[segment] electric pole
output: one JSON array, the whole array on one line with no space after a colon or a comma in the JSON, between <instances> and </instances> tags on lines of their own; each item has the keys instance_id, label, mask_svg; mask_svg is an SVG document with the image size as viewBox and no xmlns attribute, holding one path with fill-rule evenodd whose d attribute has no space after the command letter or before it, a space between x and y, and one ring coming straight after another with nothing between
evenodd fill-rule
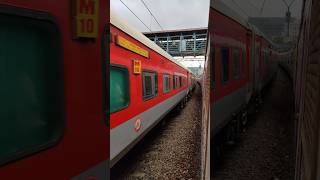
<instances>
[{"instance_id":1,"label":"electric pole","mask_svg":"<svg viewBox=\"0 0 320 180\"><path fill-rule=\"evenodd\" d=\"M290 7L294 4L292 3L296 0L292 0L290 4L287 3L286 0L282 0L286 6L287 8L286 16L287 28L287 35L289 39L290 33L290 24L291 16Z\"/></svg>"}]
</instances>

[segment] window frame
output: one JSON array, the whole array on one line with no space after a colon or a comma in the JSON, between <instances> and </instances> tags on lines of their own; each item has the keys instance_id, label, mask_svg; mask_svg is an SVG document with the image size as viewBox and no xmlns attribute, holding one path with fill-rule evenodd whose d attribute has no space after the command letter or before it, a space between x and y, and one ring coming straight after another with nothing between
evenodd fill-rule
<instances>
[{"instance_id":1,"label":"window frame","mask_svg":"<svg viewBox=\"0 0 320 180\"><path fill-rule=\"evenodd\" d=\"M158 96L159 91L158 88L159 87L158 84L159 80L158 82L158 73L156 71L148 70L143 70L142 73L141 77L142 79L142 98L145 102L146 101L150 100ZM154 89L155 93L154 95L149 97L145 97L145 88L144 77L144 73L154 74Z\"/></svg>"},{"instance_id":2,"label":"window frame","mask_svg":"<svg viewBox=\"0 0 320 180\"><path fill-rule=\"evenodd\" d=\"M220 48L220 52L221 56L220 60L221 62L221 73L220 71L221 77L221 83L223 86L228 84L228 83L230 80L230 47L224 46ZM226 67L227 73L226 72L227 77L227 80L224 80L224 68L222 52L223 50L227 50L228 54L227 52L228 59L227 57L227 69Z\"/></svg>"},{"instance_id":3,"label":"window frame","mask_svg":"<svg viewBox=\"0 0 320 180\"><path fill-rule=\"evenodd\" d=\"M117 64L110 64L109 67L109 75L111 71L112 66L113 67L121 69L124 69L127 73L128 81L127 85L128 89L128 101L127 105L123 107L111 112L110 108L111 104L110 104L108 112L109 110L110 114L112 114L123 110L128 108L129 107L131 103L130 88L130 74L129 70L126 66ZM110 82L110 78L109 76L109 80ZM109 81L109 85L110 87L110 83ZM109 96L109 100L110 102L110 98ZM110 92L109 93L110 95Z\"/></svg>"},{"instance_id":4,"label":"window frame","mask_svg":"<svg viewBox=\"0 0 320 180\"><path fill-rule=\"evenodd\" d=\"M171 89L170 80L170 75L168 73L164 73L163 75L162 73L162 83L163 81L162 86L163 86L162 90L163 94L165 94L170 93ZM166 77L168 78L169 86L168 88L170 88L165 90L164 88L166 87L163 85L167 83L164 81Z\"/></svg>"},{"instance_id":5,"label":"window frame","mask_svg":"<svg viewBox=\"0 0 320 180\"><path fill-rule=\"evenodd\" d=\"M173 90L174 90L178 89L177 84L177 75L173 75Z\"/></svg>"},{"instance_id":6,"label":"window frame","mask_svg":"<svg viewBox=\"0 0 320 180\"><path fill-rule=\"evenodd\" d=\"M245 49L242 49L241 52L242 53L241 58L242 59L241 64L241 79L245 78L246 76L246 71L245 73L246 69L246 62L247 58L246 54L247 54Z\"/></svg>"},{"instance_id":7,"label":"window frame","mask_svg":"<svg viewBox=\"0 0 320 180\"><path fill-rule=\"evenodd\" d=\"M15 16L19 18L23 18L28 19L32 21L37 21L38 24L43 22L51 24L56 28L57 32L57 40L60 47L57 48L59 52L57 60L61 67L60 74L61 78L59 92L62 98L61 109L61 126L56 133L58 134L56 138L50 141L28 148L21 150L13 155L4 158L0 157L0 166L10 163L16 160L29 157L37 154L44 150L52 148L59 144L63 138L66 126L65 98L64 91L64 74L63 70L64 66L63 49L63 42L62 37L63 39L62 33L57 20L54 15L48 12L41 12L37 10L24 8L25 7L17 7L9 5L0 5L0 15L9 16Z\"/></svg>"},{"instance_id":8,"label":"window frame","mask_svg":"<svg viewBox=\"0 0 320 180\"><path fill-rule=\"evenodd\" d=\"M240 48L234 47L236 48L232 48L232 76L233 80L237 80L236 81L241 79L242 78L241 73L241 65L242 61L241 52ZM235 66L235 61L239 61L237 62L238 67ZM239 53L238 54L238 56L236 56L235 52Z\"/></svg>"},{"instance_id":9,"label":"window frame","mask_svg":"<svg viewBox=\"0 0 320 180\"><path fill-rule=\"evenodd\" d=\"M105 24L103 29L101 42L102 46L102 82L102 93L103 99L102 103L103 119L104 124L109 128L110 128L110 92L110 88L108 87L110 83L110 69L109 71L110 65L110 60L109 62L110 56L109 57L110 49L110 44L112 41L112 34L110 30L110 26L107 24Z\"/></svg>"}]
</instances>

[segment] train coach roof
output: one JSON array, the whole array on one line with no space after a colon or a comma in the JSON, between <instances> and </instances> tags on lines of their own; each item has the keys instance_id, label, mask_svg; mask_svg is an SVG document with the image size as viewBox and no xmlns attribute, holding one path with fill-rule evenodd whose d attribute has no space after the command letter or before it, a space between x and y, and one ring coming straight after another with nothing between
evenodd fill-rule
<instances>
[{"instance_id":1,"label":"train coach roof","mask_svg":"<svg viewBox=\"0 0 320 180\"><path fill-rule=\"evenodd\" d=\"M170 55L156 44L140 32L134 28L129 25L117 15L113 12L111 10L110 15L110 23L129 35L138 41L142 43L149 48L155 51L159 54L173 62L181 67L185 69L190 73L192 73L193 72L177 61Z\"/></svg>"},{"instance_id":2,"label":"train coach roof","mask_svg":"<svg viewBox=\"0 0 320 180\"><path fill-rule=\"evenodd\" d=\"M210 5L210 7L229 17L235 21L239 23L248 29L252 31L256 34L262 37L266 40L272 45L274 46L275 44L261 31L254 25L249 23L247 19L244 17L240 15L229 7L221 0L211 0Z\"/></svg>"},{"instance_id":3,"label":"train coach roof","mask_svg":"<svg viewBox=\"0 0 320 180\"><path fill-rule=\"evenodd\" d=\"M210 3L210 7L217 10L218 11L223 14L232 19L236 21L245 27L249 29L251 29L248 23L247 19L240 15L229 7L221 0L211 0Z\"/></svg>"}]
</instances>

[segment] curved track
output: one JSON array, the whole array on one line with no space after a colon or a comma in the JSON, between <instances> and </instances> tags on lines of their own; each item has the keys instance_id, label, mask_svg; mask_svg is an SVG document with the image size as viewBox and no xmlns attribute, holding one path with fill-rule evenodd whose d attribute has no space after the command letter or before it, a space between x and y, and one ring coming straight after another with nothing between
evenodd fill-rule
<instances>
[{"instance_id":1,"label":"curved track","mask_svg":"<svg viewBox=\"0 0 320 180\"><path fill-rule=\"evenodd\" d=\"M111 179L177 179L200 179L200 166L201 160L200 156L201 120L201 91L199 86L197 85L192 97L187 103L186 107L179 112L175 110L169 113L164 119L166 123L158 125L120 161L111 169Z\"/></svg>"},{"instance_id":2,"label":"curved track","mask_svg":"<svg viewBox=\"0 0 320 180\"><path fill-rule=\"evenodd\" d=\"M214 178L216 180L233 179L241 180L254 179L281 179L289 180L294 179L294 167L295 163L294 158L295 145L294 138L294 123L292 115L293 113L293 102L292 85L284 71L279 68L277 75L272 83L269 85L263 98L264 102L259 112L251 117L246 131L241 134L239 142L237 142L235 146L226 148L224 156L220 166L215 169Z\"/></svg>"}]
</instances>

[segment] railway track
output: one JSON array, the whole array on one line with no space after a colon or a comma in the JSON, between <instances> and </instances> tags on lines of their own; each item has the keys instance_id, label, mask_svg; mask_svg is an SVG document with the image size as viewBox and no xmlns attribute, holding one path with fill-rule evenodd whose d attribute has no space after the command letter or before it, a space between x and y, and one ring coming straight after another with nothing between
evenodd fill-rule
<instances>
[{"instance_id":1,"label":"railway track","mask_svg":"<svg viewBox=\"0 0 320 180\"><path fill-rule=\"evenodd\" d=\"M277 75L273 82L269 86L263 98L264 102L261 107L259 113L252 115L249 119L249 123L246 131L240 135L239 141L233 146L224 148L225 153L219 166L214 169L214 174L211 174L215 180L234 179L240 180L251 179L294 179L294 173L295 157L294 153L295 149L294 134L293 107L293 97L291 84L285 72L279 68Z\"/></svg>"},{"instance_id":2,"label":"railway track","mask_svg":"<svg viewBox=\"0 0 320 180\"><path fill-rule=\"evenodd\" d=\"M111 169L111 179L174 179L178 178L183 179L200 179L201 155L200 147L201 141L201 91L199 86L197 85L192 97L188 102L185 108L179 111L174 110L165 117L163 122L158 125L140 142L118 163Z\"/></svg>"}]
</instances>

